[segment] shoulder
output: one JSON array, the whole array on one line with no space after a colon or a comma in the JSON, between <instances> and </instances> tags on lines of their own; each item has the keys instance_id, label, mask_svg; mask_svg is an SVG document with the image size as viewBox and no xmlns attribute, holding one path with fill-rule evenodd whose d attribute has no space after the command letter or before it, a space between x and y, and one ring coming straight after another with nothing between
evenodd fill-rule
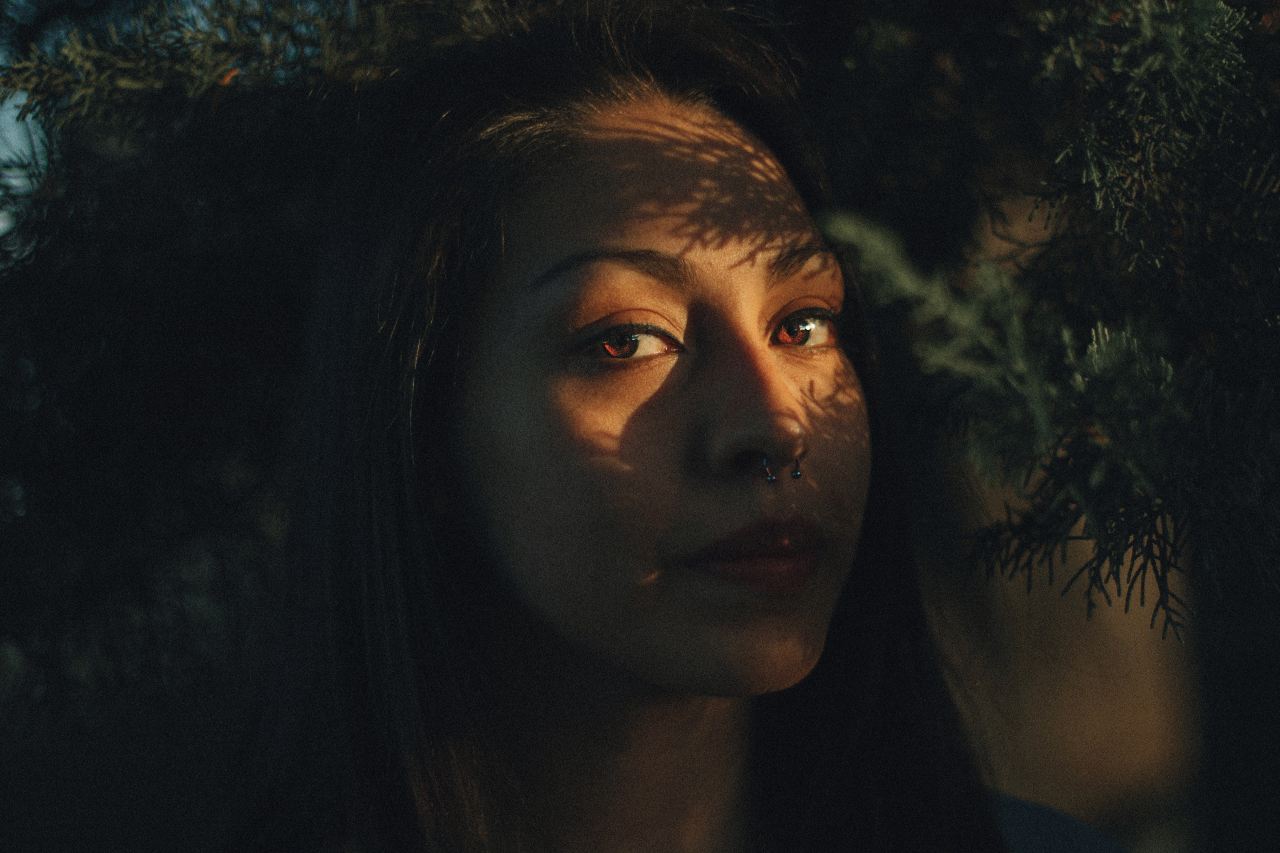
<instances>
[{"instance_id":1,"label":"shoulder","mask_svg":"<svg viewBox=\"0 0 1280 853\"><path fill-rule=\"evenodd\" d=\"M1055 809L1002 794L997 794L994 799L998 824L1011 853L1126 853L1125 848L1098 830Z\"/></svg>"}]
</instances>

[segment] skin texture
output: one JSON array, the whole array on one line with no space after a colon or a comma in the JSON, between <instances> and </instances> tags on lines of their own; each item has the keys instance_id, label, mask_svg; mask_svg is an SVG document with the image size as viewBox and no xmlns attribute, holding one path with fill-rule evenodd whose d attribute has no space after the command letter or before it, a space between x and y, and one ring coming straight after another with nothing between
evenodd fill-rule
<instances>
[{"instance_id":1,"label":"skin texture","mask_svg":"<svg viewBox=\"0 0 1280 853\"><path fill-rule=\"evenodd\" d=\"M831 615L851 565L866 497L870 452L862 387L824 312L840 312L844 281L783 169L758 140L712 110L648 96L588 112L579 142L522 194L509 219L504 258L477 321L465 383L459 454L499 570L528 610L563 646L559 665L526 666L518 688L539 696L522 730L532 732L521 759L558 849L734 850L740 843L749 697L789 687L808 675L822 651ZM716 576L689 563L696 553L755 522L800 520L818 533L811 574L796 589L760 589ZM760 455L773 459L779 481L765 482ZM804 477L787 476L798 457Z\"/></svg>"}]
</instances>

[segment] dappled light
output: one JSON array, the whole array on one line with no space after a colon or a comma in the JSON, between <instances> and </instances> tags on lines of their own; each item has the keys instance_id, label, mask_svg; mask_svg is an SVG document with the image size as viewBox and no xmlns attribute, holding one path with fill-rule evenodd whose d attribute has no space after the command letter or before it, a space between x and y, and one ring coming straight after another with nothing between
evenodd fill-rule
<instances>
[{"instance_id":1,"label":"dappled light","mask_svg":"<svg viewBox=\"0 0 1280 853\"><path fill-rule=\"evenodd\" d=\"M670 121L620 122L605 127L587 126L581 143L589 156L618 165L617 186L623 189L618 204L669 222L672 233L683 240L682 253L702 249L720 249L731 245L741 247L740 264L751 264L767 253L777 253L790 242L809 235L803 224L807 214L781 166L760 141L719 116L698 117L696 112L691 120L675 123Z\"/></svg>"}]
</instances>

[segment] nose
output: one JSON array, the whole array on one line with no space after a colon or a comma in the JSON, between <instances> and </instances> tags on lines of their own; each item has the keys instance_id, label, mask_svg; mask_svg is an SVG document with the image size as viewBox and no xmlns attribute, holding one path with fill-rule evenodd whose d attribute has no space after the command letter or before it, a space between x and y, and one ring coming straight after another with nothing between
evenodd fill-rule
<instances>
[{"instance_id":1,"label":"nose","mask_svg":"<svg viewBox=\"0 0 1280 853\"><path fill-rule=\"evenodd\" d=\"M712 358L704 377L705 462L716 477L759 477L763 483L769 475L777 476L788 467L796 464L808 451L808 427L798 391L767 344L754 344L743 341L744 345L727 347Z\"/></svg>"}]
</instances>

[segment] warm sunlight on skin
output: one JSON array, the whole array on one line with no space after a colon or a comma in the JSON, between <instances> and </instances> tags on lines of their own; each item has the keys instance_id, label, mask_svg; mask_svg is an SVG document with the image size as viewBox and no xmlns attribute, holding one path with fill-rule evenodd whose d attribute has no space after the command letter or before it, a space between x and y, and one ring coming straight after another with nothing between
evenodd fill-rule
<instances>
[{"instance_id":1,"label":"warm sunlight on skin","mask_svg":"<svg viewBox=\"0 0 1280 853\"><path fill-rule=\"evenodd\" d=\"M756 139L709 109L678 105L656 96L592 111L584 121L581 141L521 196L508 223L505 256L471 341L460 450L499 565L527 606L573 647L665 692L742 697L788 687L807 675L821 654L834 605L851 565L865 502L870 456L867 417L861 386L838 340L836 319L845 297L842 275L779 163ZM772 552L727 566L704 554L728 540L744 548L740 532L763 522L788 532L781 557ZM775 567L785 582L744 583L725 574ZM779 480L766 483L761 455L768 454ZM803 477L788 476L798 457Z\"/></svg>"}]
</instances>

